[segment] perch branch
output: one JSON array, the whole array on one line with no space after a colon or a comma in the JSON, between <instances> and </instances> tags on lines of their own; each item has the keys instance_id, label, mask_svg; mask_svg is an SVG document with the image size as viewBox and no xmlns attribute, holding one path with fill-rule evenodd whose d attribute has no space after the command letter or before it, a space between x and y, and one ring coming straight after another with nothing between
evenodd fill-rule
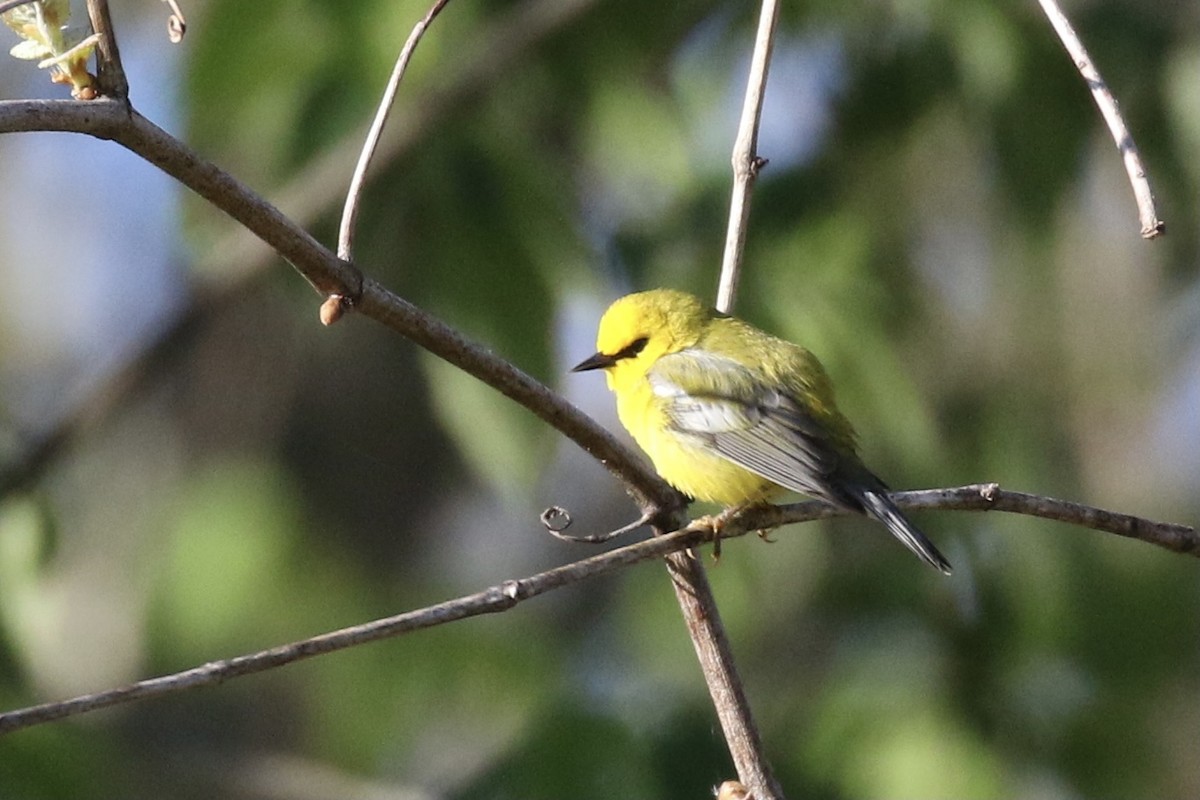
<instances>
[{"instance_id":1,"label":"perch branch","mask_svg":"<svg viewBox=\"0 0 1200 800\"><path fill-rule=\"evenodd\" d=\"M1124 165L1136 199L1143 238L1151 239L1165 233L1165 223L1158 218L1151 189L1139 152L1118 108L1117 102L1098 71L1068 19L1063 13L1055 0L1039 0L1042 9L1090 90L1097 105L1123 158Z\"/></svg>"},{"instance_id":2,"label":"perch branch","mask_svg":"<svg viewBox=\"0 0 1200 800\"><path fill-rule=\"evenodd\" d=\"M0 734L124 703L163 696L199 686L208 686L352 646L392 637L474 616L505 611L526 599L644 561L670 555L701 546L715 538L712 529L698 520L682 530L659 536L517 580L510 580L476 593L417 610L336 631L256 653L213 662L195 668L72 699L0 713ZM1003 490L993 483L941 489L892 493L891 497L906 510L995 510L1062 521L1152 543L1173 551L1200 557L1200 538L1192 528L1138 518L1051 498ZM776 507L766 506L747 508L723 518L721 540L729 540L763 528L848 514L817 500Z\"/></svg>"}]
</instances>

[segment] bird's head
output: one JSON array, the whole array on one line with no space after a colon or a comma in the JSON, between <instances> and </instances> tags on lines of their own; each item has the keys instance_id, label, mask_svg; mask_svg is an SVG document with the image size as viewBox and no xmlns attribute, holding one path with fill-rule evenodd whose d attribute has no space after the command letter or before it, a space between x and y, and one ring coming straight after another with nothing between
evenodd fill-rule
<instances>
[{"instance_id":1,"label":"bird's head","mask_svg":"<svg viewBox=\"0 0 1200 800\"><path fill-rule=\"evenodd\" d=\"M574 372L601 369L605 370L610 388L615 388L625 381L640 379L659 358L692 346L699 340L705 325L715 313L693 295L669 289L658 289L628 295L617 300L607 309L600 322L597 338L597 353L572 368Z\"/></svg>"}]
</instances>

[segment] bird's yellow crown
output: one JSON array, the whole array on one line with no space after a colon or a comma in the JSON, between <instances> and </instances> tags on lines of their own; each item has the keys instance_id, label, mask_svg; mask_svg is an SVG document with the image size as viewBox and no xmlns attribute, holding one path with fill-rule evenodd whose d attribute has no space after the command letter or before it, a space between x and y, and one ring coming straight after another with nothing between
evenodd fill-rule
<instances>
[{"instance_id":1,"label":"bird's yellow crown","mask_svg":"<svg viewBox=\"0 0 1200 800\"><path fill-rule=\"evenodd\" d=\"M605 366L610 389L629 381L642 377L659 358L695 345L702 335L706 322L716 316L716 312L705 307L697 297L680 291L665 289L657 289L624 296L612 304L601 319L597 337L598 355L612 360Z\"/></svg>"}]
</instances>

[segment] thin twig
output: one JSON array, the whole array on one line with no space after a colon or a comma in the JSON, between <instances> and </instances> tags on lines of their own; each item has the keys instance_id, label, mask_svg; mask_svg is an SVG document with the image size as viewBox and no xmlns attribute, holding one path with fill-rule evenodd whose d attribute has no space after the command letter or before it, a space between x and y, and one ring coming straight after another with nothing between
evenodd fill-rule
<instances>
[{"instance_id":1,"label":"thin twig","mask_svg":"<svg viewBox=\"0 0 1200 800\"><path fill-rule=\"evenodd\" d=\"M1200 558L1200 540L1194 528L1179 524L1159 522L1063 500L1001 489L997 483L954 488L907 492L897 497L901 508L917 510L929 509L1002 511L1059 521L1149 543L1174 552Z\"/></svg>"},{"instance_id":2,"label":"thin twig","mask_svg":"<svg viewBox=\"0 0 1200 800\"><path fill-rule=\"evenodd\" d=\"M718 291L717 308L726 313L733 312L741 270L753 186L760 169L767 163L757 155L757 141L778 12L778 0L763 0L742 113L731 159L734 177L728 226Z\"/></svg>"},{"instance_id":3,"label":"thin twig","mask_svg":"<svg viewBox=\"0 0 1200 800\"><path fill-rule=\"evenodd\" d=\"M1056 0L1039 0L1041 7L1089 88L1098 107L1123 158L1124 165L1136 199L1143 238L1150 239L1157 237L1165 232L1165 223L1158 218L1150 185L1136 145L1118 109L1117 103L1100 74L1093 64L1084 46L1067 18L1058 6Z\"/></svg>"},{"instance_id":4,"label":"thin twig","mask_svg":"<svg viewBox=\"0 0 1200 800\"><path fill-rule=\"evenodd\" d=\"M127 78L121 60L115 34L110 17L107 0L87 0L87 8L93 29L101 37L96 51L97 69L97 84L102 95L124 101L128 96L129 88Z\"/></svg>"},{"instance_id":5,"label":"thin twig","mask_svg":"<svg viewBox=\"0 0 1200 800\"><path fill-rule=\"evenodd\" d=\"M390 638L469 617L508 610L525 599L645 561L674 554L691 564L699 563L684 552L714 540L714 530L701 520L679 531L640 542L435 605L321 635L257 653L209 663L199 667L102 692L0 714L0 734L112 706L214 684L360 644ZM1176 552L1200 557L1200 537L1192 528L1123 515L1075 503L1000 489L995 483L940 489L892 493L892 497L903 510L934 510L1001 511L1062 521L1075 525L1138 539ZM723 517L719 536L725 541L765 528L850 514L817 500L777 507L763 506L748 508Z\"/></svg>"},{"instance_id":6,"label":"thin twig","mask_svg":"<svg viewBox=\"0 0 1200 800\"><path fill-rule=\"evenodd\" d=\"M413 28L400 53L359 156L345 201L339 230L338 256L347 261L352 261L353 240L356 221L367 170L376 151L382 132L393 107L398 89L412 54L425 31L449 0L436 0L423 19Z\"/></svg>"},{"instance_id":7,"label":"thin twig","mask_svg":"<svg viewBox=\"0 0 1200 800\"><path fill-rule=\"evenodd\" d=\"M373 164L389 163L412 151L433 132L441 130L449 116L469 100L492 87L537 44L598 4L601 0L526 0L490 24L484 36L488 46L479 53L464 52L462 62L448 65L441 81L431 86L399 123L385 127ZM273 193L277 206L305 228L326 215L341 199L347 165L361 152L361 138L356 131L328 149L285 185ZM274 263L274 255L258 238L239 227L232 227L227 234L218 238L199 259L200 272L207 266L247 265L245 269L262 269Z\"/></svg>"},{"instance_id":8,"label":"thin twig","mask_svg":"<svg viewBox=\"0 0 1200 800\"><path fill-rule=\"evenodd\" d=\"M652 523L652 514L644 513L637 519L619 528L598 534L574 535L563 533L573 522L569 511L558 506L551 506L542 512L540 518L546 531L561 541L576 543L597 544L602 544L622 537Z\"/></svg>"}]
</instances>

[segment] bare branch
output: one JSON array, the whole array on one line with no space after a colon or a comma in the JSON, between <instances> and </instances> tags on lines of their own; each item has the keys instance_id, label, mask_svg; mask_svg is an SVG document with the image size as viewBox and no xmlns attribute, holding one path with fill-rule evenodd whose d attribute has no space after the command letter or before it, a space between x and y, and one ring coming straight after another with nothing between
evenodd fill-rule
<instances>
[{"instance_id":1,"label":"bare branch","mask_svg":"<svg viewBox=\"0 0 1200 800\"><path fill-rule=\"evenodd\" d=\"M953 488L906 492L896 497L901 507L916 510L922 509L1003 511L1054 520L1142 541L1178 553L1200 558L1200 540L1194 528L1188 526L1154 521L1063 500L1001 489L998 484L992 483Z\"/></svg>"},{"instance_id":2,"label":"bare branch","mask_svg":"<svg viewBox=\"0 0 1200 800\"><path fill-rule=\"evenodd\" d=\"M535 45L597 4L600 0L526 0L489 26L486 36L488 47L479 53L465 53L463 64L448 70L445 81L435 85L421 96L419 105L403 117L402 123L389 126L383 132L373 164L388 163L412 151L422 139L441 126L455 109L477 94L495 85L498 78ZM361 150L360 135L356 132L329 148L306 167L304 171L275 193L276 204L300 225L308 225L327 213L342 197L345 172ZM240 228L233 228L202 256L201 265L238 263L260 269L272 263L273 254L256 238Z\"/></svg>"},{"instance_id":3,"label":"bare branch","mask_svg":"<svg viewBox=\"0 0 1200 800\"><path fill-rule=\"evenodd\" d=\"M523 579L508 581L476 593L425 608L355 626L252 654L208 663L189 670L139 682L115 689L0 714L0 734L128 702L162 696L197 687L214 685L236 677L260 672L319 655L475 616L508 610L522 601L557 588L678 550L701 545L712 531L698 526L648 540L543 572Z\"/></svg>"},{"instance_id":4,"label":"bare branch","mask_svg":"<svg viewBox=\"0 0 1200 800\"><path fill-rule=\"evenodd\" d=\"M673 585L740 780L758 800L782 800L783 792L771 770L734 661L731 647L702 563L685 553L668 556L668 568L673 577ZM749 216L750 197L758 171L765 163L756 153L759 126L778 12L778 0L763 0L741 118L732 156L734 184L716 307L722 312L731 313L735 303Z\"/></svg>"},{"instance_id":5,"label":"bare branch","mask_svg":"<svg viewBox=\"0 0 1200 800\"><path fill-rule=\"evenodd\" d=\"M716 307L727 314L733 312L743 256L753 186L759 171L767 163L757 155L757 140L778 11L778 0L764 0L762 7L743 108L732 156L734 178L729 219Z\"/></svg>"},{"instance_id":6,"label":"bare branch","mask_svg":"<svg viewBox=\"0 0 1200 800\"><path fill-rule=\"evenodd\" d=\"M1166 232L1165 223L1158 218L1153 196L1139 152L1118 109L1118 105L1069 21L1058 6L1056 0L1039 0L1043 10L1089 88L1098 107L1123 158L1124 165L1136 199L1143 238L1152 239Z\"/></svg>"},{"instance_id":7,"label":"bare branch","mask_svg":"<svg viewBox=\"0 0 1200 800\"><path fill-rule=\"evenodd\" d=\"M668 570L673 578L673 586L724 733L725 739L740 780L751 788L754 797L763 800L783 799L782 790L772 772L739 675L734 661L731 647L705 570L701 561L688 552L675 552L667 557ZM712 532L710 528L706 540L711 540Z\"/></svg>"},{"instance_id":8,"label":"bare branch","mask_svg":"<svg viewBox=\"0 0 1200 800\"><path fill-rule=\"evenodd\" d=\"M115 34L109 13L107 0L87 0L87 8L93 29L101 37L96 51L97 69L97 84L102 95L124 101L128 96L129 87L120 57Z\"/></svg>"},{"instance_id":9,"label":"bare branch","mask_svg":"<svg viewBox=\"0 0 1200 800\"><path fill-rule=\"evenodd\" d=\"M517 580L507 581L479 592L417 610L320 635L253 654L210 663L185 671L134 683L124 687L0 714L0 734L111 706L171 694L290 664L310 657L484 614L506 611L525 599L654 558L670 556L672 575L678 575L678 565L699 565L699 561L684 552L714 540L715 533L703 518L674 533L659 536ZM892 497L903 510L996 510L1063 521L1152 543L1176 552L1200 557L1200 538L1192 528L1147 520L1046 497L1002 490L994 483L940 489L893 493ZM722 516L720 538L725 541L765 528L850 514L819 501L810 501L783 506L757 506ZM712 596L702 572L676 584L678 590L688 592L688 602L698 604L697 614L716 612L703 598ZM721 698L722 706L745 704L744 696ZM717 649L705 655L718 660L726 656ZM698 580L705 591L690 594ZM740 687L735 681L730 688L740 694ZM753 750L757 741L745 744Z\"/></svg>"},{"instance_id":10,"label":"bare branch","mask_svg":"<svg viewBox=\"0 0 1200 800\"><path fill-rule=\"evenodd\" d=\"M998 483L984 483L951 488L895 492L890 495L902 510L999 511L1054 520L1142 541L1178 553L1200 558L1200 538L1193 527L1171 523L1158 522L1058 499L1001 489ZM779 506L767 506L732 515L722 530L722 540L756 528L768 528L840 515L847 513L819 501L814 500Z\"/></svg>"},{"instance_id":11,"label":"bare branch","mask_svg":"<svg viewBox=\"0 0 1200 800\"><path fill-rule=\"evenodd\" d=\"M436 0L423 19L413 28L400 53L361 151L350 185L345 202L339 230L338 256L347 261L352 260L354 230L367 170L376 150L384 127L393 106L399 86L412 54L425 31L449 0Z\"/></svg>"}]
</instances>

